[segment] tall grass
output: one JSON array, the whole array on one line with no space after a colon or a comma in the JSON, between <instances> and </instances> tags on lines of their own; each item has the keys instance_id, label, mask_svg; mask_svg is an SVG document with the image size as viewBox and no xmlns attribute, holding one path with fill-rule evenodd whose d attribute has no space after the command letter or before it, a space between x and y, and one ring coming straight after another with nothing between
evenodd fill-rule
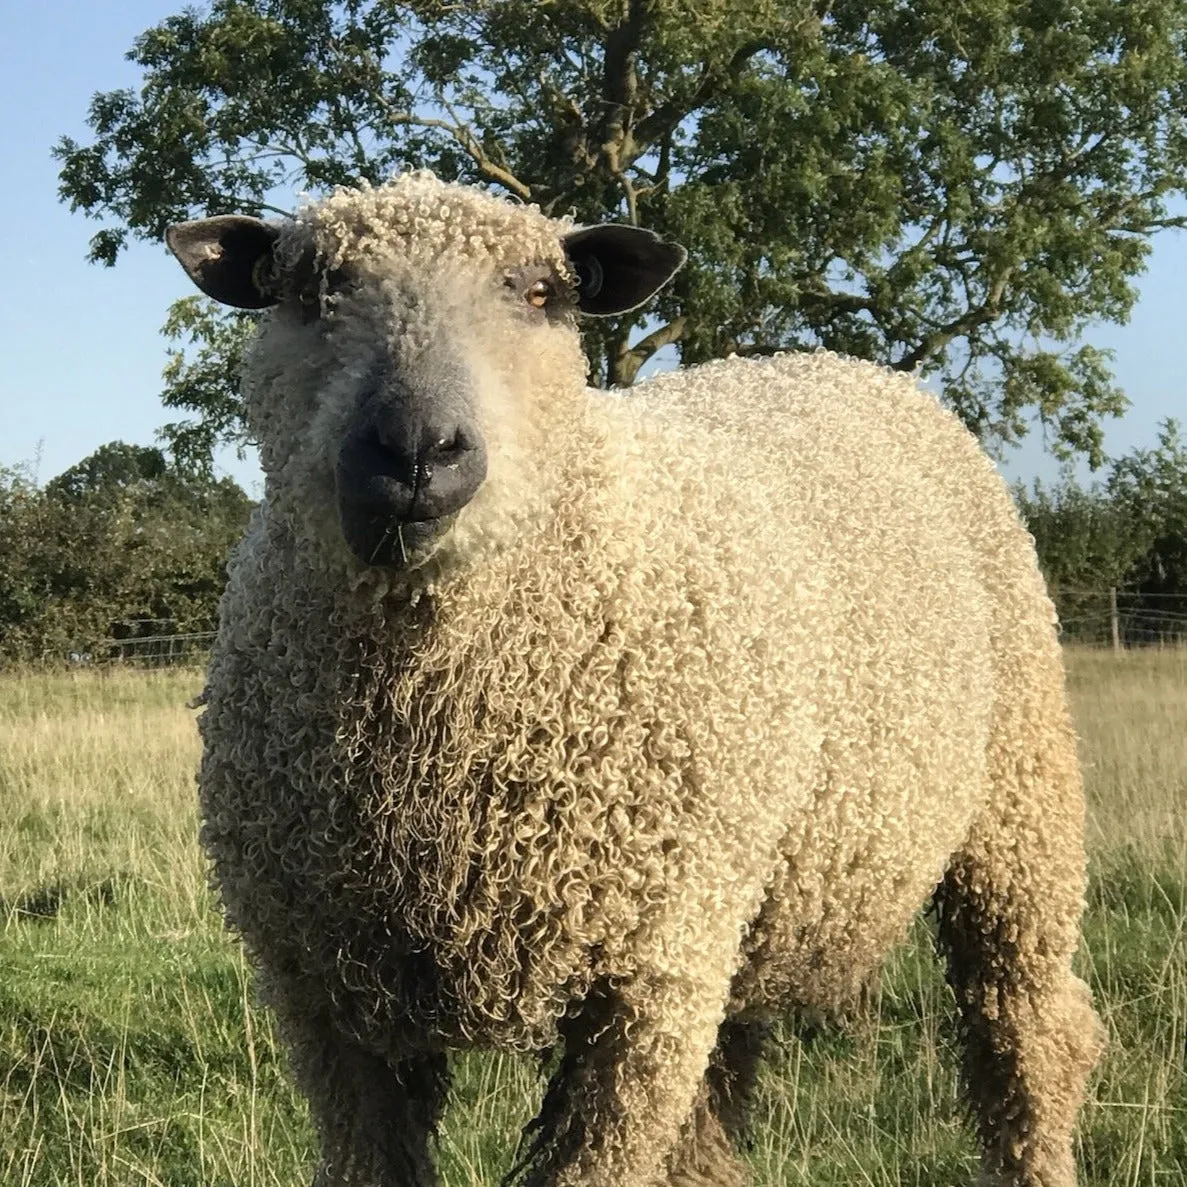
<instances>
[{"instance_id":1,"label":"tall grass","mask_svg":"<svg viewBox=\"0 0 1187 1187\"><path fill-rule=\"evenodd\" d=\"M155 1185L174 1187L288 1187L308 1180L313 1155L308 1119L289 1086L266 1014L254 1008L248 970L213 912L197 847L193 779L198 750L192 712L183 707L201 683L197 674L114 672L0 677L0 1184L24 1187ZM1081 1160L1092 1185L1187 1183L1187 650L1125 654L1070 652L1069 676L1089 785L1092 876L1083 966L1113 1039L1081 1128ZM921 923L912 943L893 956L870 1014L846 1032L783 1028L763 1080L750 1156L758 1184L908 1184L946 1186L975 1178L974 1146L960 1119L949 1031L950 1001ZM498 1182L541 1089L532 1067L514 1060L473 1056L461 1060L438 1159L449 1187Z\"/></svg>"}]
</instances>

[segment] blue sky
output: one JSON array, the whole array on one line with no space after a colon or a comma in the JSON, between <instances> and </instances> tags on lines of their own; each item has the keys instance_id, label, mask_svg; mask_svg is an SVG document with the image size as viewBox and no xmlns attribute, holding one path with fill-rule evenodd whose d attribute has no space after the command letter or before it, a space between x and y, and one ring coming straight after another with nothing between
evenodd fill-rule
<instances>
[{"instance_id":1,"label":"blue sky","mask_svg":"<svg viewBox=\"0 0 1187 1187\"><path fill-rule=\"evenodd\" d=\"M86 263L87 242L97 225L58 202L56 168L49 149L62 133L89 141L84 119L92 93L136 84L136 71L123 57L137 34L182 7L182 0L123 0L118 4L97 4L90 0L7 0L0 28L0 176L0 222L7 234L8 281L0 328L0 465L37 459L39 478L46 480L110 440L151 443L156 429L170 417L157 400L166 347L158 332L170 302L187 291L187 282L161 246L135 242L112 270ZM1158 237L1147 274L1140 280L1141 300L1128 327L1100 326L1087 335L1090 342L1116 351L1116 372L1133 405L1127 417L1108 426L1106 450L1114 455L1154 443L1157 421L1169 415L1187 419L1181 355L1187 319L1187 236L1171 232ZM1009 477L1053 476L1055 467L1034 435L1003 466ZM258 485L255 465L227 455L222 466L251 490Z\"/></svg>"}]
</instances>

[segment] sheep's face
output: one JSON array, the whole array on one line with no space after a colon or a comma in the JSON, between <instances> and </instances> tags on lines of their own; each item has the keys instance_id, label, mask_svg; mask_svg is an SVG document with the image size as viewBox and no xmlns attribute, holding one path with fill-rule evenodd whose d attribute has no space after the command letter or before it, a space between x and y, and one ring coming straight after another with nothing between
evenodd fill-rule
<instances>
[{"instance_id":1,"label":"sheep's face","mask_svg":"<svg viewBox=\"0 0 1187 1187\"><path fill-rule=\"evenodd\" d=\"M377 190L341 191L280 226L234 215L171 227L169 244L203 292L238 307L270 308L244 374L250 427L260 443L270 505L283 503L300 536L354 567L408 570L474 554L478 544L519 532L538 512L565 424L579 412L586 369L575 327L575 315L619 313L648 299L684 261L684 251L636 228L611 226L577 229L478 192L413 174Z\"/></svg>"}]
</instances>

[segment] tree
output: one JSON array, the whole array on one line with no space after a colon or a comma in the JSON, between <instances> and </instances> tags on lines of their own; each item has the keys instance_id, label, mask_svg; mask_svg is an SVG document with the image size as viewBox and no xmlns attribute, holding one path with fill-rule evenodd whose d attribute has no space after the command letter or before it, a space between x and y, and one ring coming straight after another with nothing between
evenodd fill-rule
<instances>
[{"instance_id":1,"label":"tree","mask_svg":"<svg viewBox=\"0 0 1187 1187\"><path fill-rule=\"evenodd\" d=\"M1157 446L1151 450L1136 450L1112 465L1107 487L1111 497L1147 545L1127 576L1127 582L1141 597L1142 608L1148 615L1164 611L1182 620L1187 613L1187 445L1182 441L1177 421L1167 418L1160 426Z\"/></svg>"},{"instance_id":2,"label":"tree","mask_svg":"<svg viewBox=\"0 0 1187 1187\"><path fill-rule=\"evenodd\" d=\"M29 564L30 541L40 539L42 535L40 494L29 466L8 467L0 465L0 638L5 642L4 651L9 650L14 629L35 616L44 598L44 590L33 566Z\"/></svg>"},{"instance_id":3,"label":"tree","mask_svg":"<svg viewBox=\"0 0 1187 1187\"><path fill-rule=\"evenodd\" d=\"M1016 440L1037 416L1057 451L1102 460L1100 419L1125 409L1104 353L1076 343L1092 321L1127 319L1153 232L1187 222L1169 208L1187 176L1187 0L863 0L472 0L214 0L207 11L188 9L140 35L129 56L143 69L143 87L96 95L89 109L94 142L59 141L62 199L107 223L91 240L92 259L113 264L130 235L159 240L167 223L201 212L285 213L289 192L380 178L409 165L496 187L556 214L644 223L691 248L692 259L644 325L634 316L590 327L586 339L599 381L626 384L665 346L686 362L822 345L937 377L945 398L988 444ZM237 420L218 345L194 366L178 362L165 402L211 418L195 427L212 441L233 435ZM228 332L206 314L186 326L200 346Z\"/></svg>"},{"instance_id":4,"label":"tree","mask_svg":"<svg viewBox=\"0 0 1187 1187\"><path fill-rule=\"evenodd\" d=\"M224 558L245 527L251 502L232 480L185 473L169 463L159 449L112 442L39 488L25 470L0 470L0 660L34 660L77 652L101 653L120 638L212 630L224 581Z\"/></svg>"},{"instance_id":5,"label":"tree","mask_svg":"<svg viewBox=\"0 0 1187 1187\"><path fill-rule=\"evenodd\" d=\"M46 483L46 494L73 503L81 503L89 497L97 497L108 501L136 487L162 479L167 471L166 458L160 449L116 441L101 446L92 454Z\"/></svg>"},{"instance_id":6,"label":"tree","mask_svg":"<svg viewBox=\"0 0 1187 1187\"><path fill-rule=\"evenodd\" d=\"M1067 469L1053 487L1036 481L1030 491L1019 485L1014 492L1021 513L1035 541L1039 562L1070 637L1093 637L1108 629L1109 606L1106 592L1111 586L1121 591L1123 633L1137 641L1187 632L1187 452L1176 422L1168 419L1161 424L1154 449L1137 449L1110 463L1107 481L1082 488Z\"/></svg>"},{"instance_id":7,"label":"tree","mask_svg":"<svg viewBox=\"0 0 1187 1187\"><path fill-rule=\"evenodd\" d=\"M1034 539L1040 564L1053 597L1062 603L1075 592L1090 591L1094 596L1111 586L1123 586L1134 566L1150 546L1154 534L1144 525L1135 524L1130 508L1121 504L1099 485L1081 488L1068 468L1055 484L1048 486L1036 479L1030 492L1020 485L1013 492L1024 520Z\"/></svg>"},{"instance_id":8,"label":"tree","mask_svg":"<svg viewBox=\"0 0 1187 1187\"><path fill-rule=\"evenodd\" d=\"M214 452L220 444L234 443L242 453L244 410L238 380L244 352L258 316L244 311L231 312L207 298L194 295L174 301L162 331L169 342L187 344L191 349L187 356L185 346L170 346L163 374L165 389L161 398L166 407L199 413L198 420L188 419L167 423L159 433L180 466L196 474L212 477Z\"/></svg>"}]
</instances>

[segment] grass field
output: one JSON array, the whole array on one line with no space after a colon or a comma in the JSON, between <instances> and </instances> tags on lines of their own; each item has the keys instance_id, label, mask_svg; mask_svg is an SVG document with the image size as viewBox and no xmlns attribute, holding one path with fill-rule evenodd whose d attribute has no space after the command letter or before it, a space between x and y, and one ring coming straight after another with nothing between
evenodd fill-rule
<instances>
[{"instance_id":1,"label":"grass field","mask_svg":"<svg viewBox=\"0 0 1187 1187\"><path fill-rule=\"evenodd\" d=\"M156 1185L171 1187L292 1187L308 1182L313 1154L307 1119L289 1088L265 1015L254 1009L247 970L212 910L197 846L192 774L198 752L192 713L182 707L200 683L197 675L114 673L0 677L0 1179L5 1187ZM1086 1182L1103 1186L1187 1184L1187 650L1137 654L1071 653L1070 679L1091 798L1092 883L1081 964L1110 1030L1111 1047L1082 1124L1080 1143ZM874 1009L847 1033L797 1034L787 1026L765 1075L751 1158L760 1185L849 1184L948 1187L975 1178L972 1141L960 1123L948 1029L949 1001L922 925L887 970ZM530 1067L505 1059L462 1060L439 1157L449 1187L498 1182L541 1089Z\"/></svg>"}]
</instances>

